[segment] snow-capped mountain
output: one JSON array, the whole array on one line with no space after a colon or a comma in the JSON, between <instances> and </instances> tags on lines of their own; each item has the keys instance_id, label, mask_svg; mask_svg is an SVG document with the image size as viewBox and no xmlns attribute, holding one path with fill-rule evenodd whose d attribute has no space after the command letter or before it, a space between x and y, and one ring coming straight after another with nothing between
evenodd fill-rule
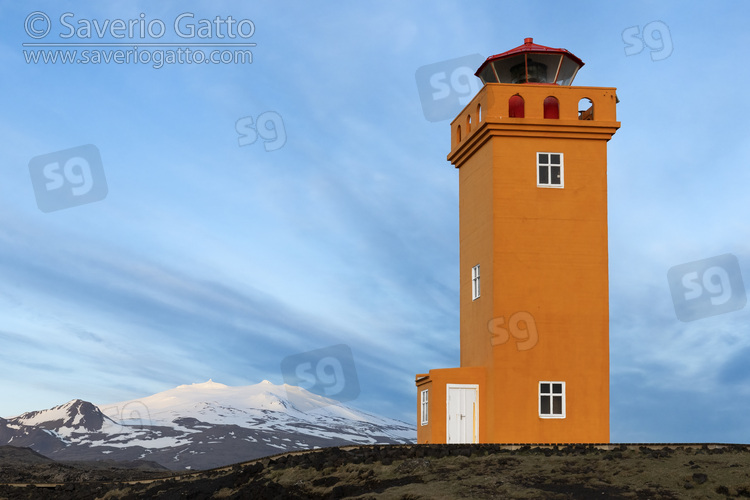
<instances>
[{"instance_id":1,"label":"snow-capped mountain","mask_svg":"<svg viewBox=\"0 0 750 500\"><path fill-rule=\"evenodd\" d=\"M272 384L268 380L252 386L230 387L210 380L204 383L184 385L141 399L99 406L78 399L47 410L29 412L7 419L0 418L0 444L27 447L56 460L139 459L152 460L172 469L205 469L288 451L349 444L385 444L414 442L416 431L414 426L400 421L371 415L293 386Z\"/></svg>"}]
</instances>

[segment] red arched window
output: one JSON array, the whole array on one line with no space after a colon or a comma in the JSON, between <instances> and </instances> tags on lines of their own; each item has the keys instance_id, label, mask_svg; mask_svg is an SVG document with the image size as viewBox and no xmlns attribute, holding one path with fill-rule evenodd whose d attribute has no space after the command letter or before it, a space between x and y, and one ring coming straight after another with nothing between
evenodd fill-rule
<instances>
[{"instance_id":1,"label":"red arched window","mask_svg":"<svg viewBox=\"0 0 750 500\"><path fill-rule=\"evenodd\" d=\"M544 113L544 119L559 119L559 102L557 98L553 96L549 96L543 101Z\"/></svg>"},{"instance_id":2,"label":"red arched window","mask_svg":"<svg viewBox=\"0 0 750 500\"><path fill-rule=\"evenodd\" d=\"M509 102L509 112L508 116L513 117L524 118L524 99L519 95L517 94L510 97Z\"/></svg>"}]
</instances>

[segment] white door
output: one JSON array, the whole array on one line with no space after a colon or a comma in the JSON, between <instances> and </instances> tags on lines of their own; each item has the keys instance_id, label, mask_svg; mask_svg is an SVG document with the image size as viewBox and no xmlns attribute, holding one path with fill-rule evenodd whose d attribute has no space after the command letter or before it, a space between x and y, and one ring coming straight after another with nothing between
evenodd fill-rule
<instances>
[{"instance_id":1,"label":"white door","mask_svg":"<svg viewBox=\"0 0 750 500\"><path fill-rule=\"evenodd\" d=\"M468 384L447 384L447 443L478 443L478 385Z\"/></svg>"}]
</instances>

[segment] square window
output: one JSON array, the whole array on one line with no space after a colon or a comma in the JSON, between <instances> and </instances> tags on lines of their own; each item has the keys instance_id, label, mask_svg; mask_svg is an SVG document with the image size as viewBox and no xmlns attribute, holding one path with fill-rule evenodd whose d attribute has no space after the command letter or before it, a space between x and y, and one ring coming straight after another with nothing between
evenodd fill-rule
<instances>
[{"instance_id":1,"label":"square window","mask_svg":"<svg viewBox=\"0 0 750 500\"><path fill-rule=\"evenodd\" d=\"M553 187L562 188L564 184L563 179L564 168L563 165L563 153L537 153L537 187Z\"/></svg>"},{"instance_id":2,"label":"square window","mask_svg":"<svg viewBox=\"0 0 750 500\"><path fill-rule=\"evenodd\" d=\"M540 418L565 418L565 382L546 382L539 382L539 414Z\"/></svg>"}]
</instances>

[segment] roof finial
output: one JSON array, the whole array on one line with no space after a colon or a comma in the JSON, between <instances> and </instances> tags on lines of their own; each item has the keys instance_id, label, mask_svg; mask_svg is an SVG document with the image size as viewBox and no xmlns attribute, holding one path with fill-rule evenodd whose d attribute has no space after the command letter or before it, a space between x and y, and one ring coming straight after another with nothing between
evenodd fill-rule
<instances>
[{"instance_id":1,"label":"roof finial","mask_svg":"<svg viewBox=\"0 0 750 500\"><path fill-rule=\"evenodd\" d=\"M524 44L532 44L533 42L533 38L529 37L525 38L524 39Z\"/></svg>"}]
</instances>

